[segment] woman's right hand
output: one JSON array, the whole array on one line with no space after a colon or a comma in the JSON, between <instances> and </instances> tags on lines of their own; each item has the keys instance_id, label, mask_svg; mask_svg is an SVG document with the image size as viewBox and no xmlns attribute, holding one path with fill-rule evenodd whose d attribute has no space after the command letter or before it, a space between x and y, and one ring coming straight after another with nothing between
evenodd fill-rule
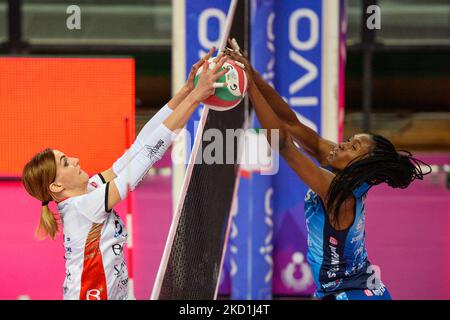
<instances>
[{"instance_id":1,"label":"woman's right hand","mask_svg":"<svg viewBox=\"0 0 450 320\"><path fill-rule=\"evenodd\" d=\"M216 65L210 70L210 61L205 61L202 67L202 71L199 75L197 86L193 89L192 93L194 97L197 102L201 102L206 99L210 96L215 93L215 88L227 86L227 83L216 83L217 80L228 72L227 68L219 72L220 69L229 58L227 55L221 54L212 61Z\"/></svg>"},{"instance_id":2,"label":"woman's right hand","mask_svg":"<svg viewBox=\"0 0 450 320\"><path fill-rule=\"evenodd\" d=\"M249 61L248 57L240 51L240 49L235 41L233 42L230 38L228 41L230 45L233 49L226 48L224 52L226 56L227 55L233 60L241 64L242 64L245 74L246 72L248 83L248 90L249 90L253 87L254 83L254 72L255 72L253 67Z\"/></svg>"}]
</instances>

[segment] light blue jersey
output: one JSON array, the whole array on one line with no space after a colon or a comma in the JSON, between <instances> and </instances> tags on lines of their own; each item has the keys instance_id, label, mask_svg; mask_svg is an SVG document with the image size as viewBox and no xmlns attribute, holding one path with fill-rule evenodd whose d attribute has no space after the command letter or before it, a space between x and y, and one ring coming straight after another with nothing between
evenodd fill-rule
<instances>
[{"instance_id":1,"label":"light blue jersey","mask_svg":"<svg viewBox=\"0 0 450 320\"><path fill-rule=\"evenodd\" d=\"M366 194L370 187L366 182L352 192L355 198L355 216L353 224L347 229L338 231L333 228L325 211L322 199L310 189L306 195L305 204L306 225L308 232L308 251L307 258L311 266L316 284L318 288L315 297L323 297L328 294L338 294L345 291L358 290L363 290L369 295L381 297L387 291L381 281L371 281L375 274L367 258L365 243L365 210L364 201ZM374 283L378 284L374 291L368 289L375 289L370 285Z\"/></svg>"}]
</instances>

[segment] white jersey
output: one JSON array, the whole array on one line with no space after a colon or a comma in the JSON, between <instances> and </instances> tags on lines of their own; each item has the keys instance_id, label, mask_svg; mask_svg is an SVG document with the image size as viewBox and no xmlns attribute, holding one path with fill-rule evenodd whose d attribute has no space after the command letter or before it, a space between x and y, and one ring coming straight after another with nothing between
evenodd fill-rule
<instances>
[{"instance_id":1,"label":"white jersey","mask_svg":"<svg viewBox=\"0 0 450 320\"><path fill-rule=\"evenodd\" d=\"M106 211L106 206L108 199L108 183L105 184L102 175L95 175L89 179L88 193L83 195L69 198L59 203L58 208L63 228L66 265L66 276L63 286L63 299L98 300L120 300L127 299L128 291L128 274L123 252L127 237L127 231L120 217L113 211Z\"/></svg>"}]
</instances>

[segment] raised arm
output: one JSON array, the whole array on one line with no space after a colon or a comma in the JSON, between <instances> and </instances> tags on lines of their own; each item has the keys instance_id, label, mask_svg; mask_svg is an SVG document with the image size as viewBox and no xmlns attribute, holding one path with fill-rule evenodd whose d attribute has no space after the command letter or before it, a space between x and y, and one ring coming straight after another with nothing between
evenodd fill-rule
<instances>
[{"instance_id":1,"label":"raised arm","mask_svg":"<svg viewBox=\"0 0 450 320\"><path fill-rule=\"evenodd\" d=\"M167 104L174 111L180 104L194 89L194 79L200 67L207 61L211 58L216 49L215 47L212 47L207 55L206 55L196 63L192 67L188 76L187 80L183 86L177 93Z\"/></svg>"},{"instance_id":2,"label":"raised arm","mask_svg":"<svg viewBox=\"0 0 450 320\"><path fill-rule=\"evenodd\" d=\"M197 72L204 62L211 58L212 55L215 51L215 47L210 49L209 53L192 66L190 73L186 82L183 86L168 103L164 106L144 125L133 144L130 147L120 158L116 160L113 166L102 172L101 175L106 183L113 180L124 169L129 160L133 159L136 154L141 148L142 143L146 137L150 136L155 129L177 108L194 89L194 79Z\"/></svg>"},{"instance_id":3,"label":"raised arm","mask_svg":"<svg viewBox=\"0 0 450 320\"><path fill-rule=\"evenodd\" d=\"M252 66L245 55L240 56L236 52L226 51L235 60L243 63L252 75L254 82L265 99L274 112L283 123L284 124L294 140L299 143L302 148L310 155L316 159L322 166L326 166L328 164L326 159L328 154L336 145L336 144L328 140L324 139L312 129L300 122L296 114L282 98L275 89L270 86Z\"/></svg>"},{"instance_id":4,"label":"raised arm","mask_svg":"<svg viewBox=\"0 0 450 320\"><path fill-rule=\"evenodd\" d=\"M330 184L335 175L329 171L319 167L309 158L295 147L290 133L274 111L269 105L265 98L251 78L247 71L249 79L249 96L258 118L263 128L268 129L267 137L270 144L272 145L273 132L274 128L279 130L279 151L288 164L303 181L315 192L325 200Z\"/></svg>"},{"instance_id":5,"label":"raised arm","mask_svg":"<svg viewBox=\"0 0 450 320\"><path fill-rule=\"evenodd\" d=\"M324 139L316 132L309 127L303 124L298 118L295 113L274 89L261 77L259 73L255 70L255 83L259 90L275 113L285 125L295 141L299 143L302 148L310 155L316 159L323 166L327 165L326 157L329 153L336 145L336 144L328 140Z\"/></svg>"},{"instance_id":6,"label":"raised arm","mask_svg":"<svg viewBox=\"0 0 450 320\"><path fill-rule=\"evenodd\" d=\"M228 58L224 56L216 59L216 66L210 70L208 61L204 61L204 67L196 87L185 98L179 105L152 133L142 144L142 148L136 153L135 157L128 162L123 170L109 183L108 209L112 208L127 196L128 192L134 190L154 163L160 159L169 147L179 130L183 128L199 103L214 93L216 81L228 71L227 69L219 71Z\"/></svg>"}]
</instances>

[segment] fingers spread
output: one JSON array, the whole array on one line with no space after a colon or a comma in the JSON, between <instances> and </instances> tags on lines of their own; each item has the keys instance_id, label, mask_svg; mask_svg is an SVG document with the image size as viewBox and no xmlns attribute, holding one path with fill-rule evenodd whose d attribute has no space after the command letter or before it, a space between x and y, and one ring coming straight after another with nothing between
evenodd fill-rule
<instances>
[{"instance_id":1,"label":"fingers spread","mask_svg":"<svg viewBox=\"0 0 450 320\"><path fill-rule=\"evenodd\" d=\"M216 58L215 57L213 61L216 63L219 61L224 54L223 52L220 52Z\"/></svg>"},{"instance_id":2,"label":"fingers spread","mask_svg":"<svg viewBox=\"0 0 450 320\"><path fill-rule=\"evenodd\" d=\"M218 79L227 73L228 71L227 69L223 69L223 70L215 74L214 81Z\"/></svg>"},{"instance_id":3,"label":"fingers spread","mask_svg":"<svg viewBox=\"0 0 450 320\"><path fill-rule=\"evenodd\" d=\"M212 47L208 53L203 58L193 65L192 70L196 69L195 70L195 71L202 66L205 62L206 61L210 59L212 55L215 51L215 47Z\"/></svg>"},{"instance_id":4,"label":"fingers spread","mask_svg":"<svg viewBox=\"0 0 450 320\"><path fill-rule=\"evenodd\" d=\"M222 68L224 64L228 59L228 56L224 55L219 61L216 65L212 71L214 75L216 73L221 69L219 68Z\"/></svg>"},{"instance_id":5,"label":"fingers spread","mask_svg":"<svg viewBox=\"0 0 450 320\"><path fill-rule=\"evenodd\" d=\"M232 59L241 63L246 64L246 62L245 58L242 58L244 57L238 55L235 53L231 53L230 56Z\"/></svg>"},{"instance_id":6,"label":"fingers spread","mask_svg":"<svg viewBox=\"0 0 450 320\"><path fill-rule=\"evenodd\" d=\"M215 51L217 49L213 46L209 51L207 55L204 57L202 58L205 60L209 60Z\"/></svg>"},{"instance_id":7,"label":"fingers spread","mask_svg":"<svg viewBox=\"0 0 450 320\"><path fill-rule=\"evenodd\" d=\"M245 65L242 63L238 61L235 61L236 65L238 65L241 69L245 69Z\"/></svg>"},{"instance_id":8,"label":"fingers spread","mask_svg":"<svg viewBox=\"0 0 450 320\"><path fill-rule=\"evenodd\" d=\"M203 68L201 72L202 73L204 73L208 71L209 69L209 62L210 61L206 60L204 62Z\"/></svg>"}]
</instances>

